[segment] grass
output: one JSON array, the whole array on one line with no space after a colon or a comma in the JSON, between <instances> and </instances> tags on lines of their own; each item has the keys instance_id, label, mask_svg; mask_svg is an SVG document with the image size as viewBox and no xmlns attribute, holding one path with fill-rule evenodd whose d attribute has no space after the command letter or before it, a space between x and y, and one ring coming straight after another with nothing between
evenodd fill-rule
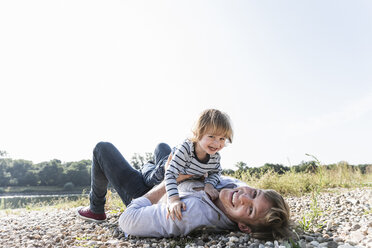
<instances>
[{"instance_id":1,"label":"grass","mask_svg":"<svg viewBox=\"0 0 372 248\"><path fill-rule=\"evenodd\" d=\"M332 189L345 188L372 187L372 173L362 174L360 170L353 168L343 161L339 163L331 169L321 165L320 161L315 156L307 155L315 159L317 166L317 170L314 172L297 172L291 170L281 175L272 171L270 171L256 175L251 175L248 173L235 173L235 176L245 182L249 185L258 188L269 189L273 189L285 196L291 195L296 196L300 196L306 194L311 194L311 201L309 211L305 212L298 224L303 231L313 231L322 228L326 223L320 221L320 217L324 214L324 210L319 207L318 200L320 192Z\"/></svg>"},{"instance_id":2,"label":"grass","mask_svg":"<svg viewBox=\"0 0 372 248\"><path fill-rule=\"evenodd\" d=\"M257 175L243 174L234 175L249 185L254 187L268 189L273 189L284 195L290 195L299 196L305 193L310 193L315 190L322 191L331 188L344 188L367 187L372 187L372 173L362 174L359 170L355 170L340 162L334 169L327 169L323 166L318 167L318 171L314 173L296 172L292 170L280 175L272 171L269 171L264 174Z\"/></svg>"}]
</instances>

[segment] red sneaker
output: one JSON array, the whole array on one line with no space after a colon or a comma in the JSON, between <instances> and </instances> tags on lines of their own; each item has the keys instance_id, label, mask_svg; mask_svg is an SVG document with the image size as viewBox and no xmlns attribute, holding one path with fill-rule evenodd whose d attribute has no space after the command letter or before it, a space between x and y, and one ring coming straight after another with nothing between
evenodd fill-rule
<instances>
[{"instance_id":1,"label":"red sneaker","mask_svg":"<svg viewBox=\"0 0 372 248\"><path fill-rule=\"evenodd\" d=\"M92 222L94 222L98 223L102 222L106 220L106 215L105 213L101 214L97 214L92 212L89 208L90 207L78 207L76 211L77 216L81 218L82 219Z\"/></svg>"}]
</instances>

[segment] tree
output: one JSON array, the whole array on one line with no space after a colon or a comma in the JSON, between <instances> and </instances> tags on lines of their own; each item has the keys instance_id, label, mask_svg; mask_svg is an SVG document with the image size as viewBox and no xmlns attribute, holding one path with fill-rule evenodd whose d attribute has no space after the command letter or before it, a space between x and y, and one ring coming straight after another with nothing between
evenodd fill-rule
<instances>
[{"instance_id":1,"label":"tree","mask_svg":"<svg viewBox=\"0 0 372 248\"><path fill-rule=\"evenodd\" d=\"M42 185L49 186L54 186L61 185L63 176L63 168L60 160L55 159L48 162L45 162L41 163L42 168L39 173L40 180L40 184Z\"/></svg>"},{"instance_id":2,"label":"tree","mask_svg":"<svg viewBox=\"0 0 372 248\"><path fill-rule=\"evenodd\" d=\"M78 162L72 162L65 165L66 169L64 178L63 182L72 182L74 185L79 186L85 186L90 185L91 172L91 161L89 160L82 160Z\"/></svg>"},{"instance_id":3,"label":"tree","mask_svg":"<svg viewBox=\"0 0 372 248\"><path fill-rule=\"evenodd\" d=\"M226 175L233 176L235 172L234 170L230 169L223 169L222 171L222 175Z\"/></svg>"},{"instance_id":4,"label":"tree","mask_svg":"<svg viewBox=\"0 0 372 248\"><path fill-rule=\"evenodd\" d=\"M6 159L2 158L1 160L0 158L0 186L5 186L9 185L10 178L11 176L9 172L7 170L9 166L12 162L12 160L10 159Z\"/></svg>"},{"instance_id":5,"label":"tree","mask_svg":"<svg viewBox=\"0 0 372 248\"><path fill-rule=\"evenodd\" d=\"M32 170L27 171L25 175L22 179L23 180L19 181L19 185L33 186L37 186L39 183L39 172L31 169Z\"/></svg>"},{"instance_id":6,"label":"tree","mask_svg":"<svg viewBox=\"0 0 372 248\"><path fill-rule=\"evenodd\" d=\"M314 173L316 172L318 168L317 161L302 161L300 165L294 166L296 172L303 172L310 173Z\"/></svg>"},{"instance_id":7,"label":"tree","mask_svg":"<svg viewBox=\"0 0 372 248\"><path fill-rule=\"evenodd\" d=\"M146 152L144 156L137 153L134 153L134 154L131 159L131 164L134 168L138 170L142 169L143 165L147 162L149 161L153 161L154 159L154 157L152 153Z\"/></svg>"},{"instance_id":8,"label":"tree","mask_svg":"<svg viewBox=\"0 0 372 248\"><path fill-rule=\"evenodd\" d=\"M5 151L0 150L0 157L5 157L9 154Z\"/></svg>"},{"instance_id":9,"label":"tree","mask_svg":"<svg viewBox=\"0 0 372 248\"><path fill-rule=\"evenodd\" d=\"M246 171L248 168L247 164L241 161L239 163L238 161L235 165L235 167L239 168L238 169L238 171Z\"/></svg>"},{"instance_id":10,"label":"tree","mask_svg":"<svg viewBox=\"0 0 372 248\"><path fill-rule=\"evenodd\" d=\"M275 164L265 163L263 167L260 168L264 173L268 171L269 170L271 170L279 174L284 174L285 172L290 170L291 169L280 164Z\"/></svg>"},{"instance_id":11,"label":"tree","mask_svg":"<svg viewBox=\"0 0 372 248\"><path fill-rule=\"evenodd\" d=\"M7 171L10 173L11 177L12 184L16 186L16 185L21 186L27 186L29 181L28 176L30 176L29 171L32 167L33 165L34 164L30 161L20 159L18 160L13 160L11 165L8 167Z\"/></svg>"}]
</instances>

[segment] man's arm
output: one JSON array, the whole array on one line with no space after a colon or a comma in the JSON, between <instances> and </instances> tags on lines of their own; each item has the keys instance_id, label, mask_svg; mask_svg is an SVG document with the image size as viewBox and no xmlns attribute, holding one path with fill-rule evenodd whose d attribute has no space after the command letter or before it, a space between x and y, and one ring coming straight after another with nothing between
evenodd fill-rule
<instances>
[{"instance_id":1,"label":"man's arm","mask_svg":"<svg viewBox=\"0 0 372 248\"><path fill-rule=\"evenodd\" d=\"M151 204L155 204L163 197L166 192L165 186L165 182L163 180L163 182L156 186L143 196L150 200Z\"/></svg>"},{"instance_id":2,"label":"man's arm","mask_svg":"<svg viewBox=\"0 0 372 248\"><path fill-rule=\"evenodd\" d=\"M170 218L166 219L167 211L166 204L164 203L151 204L150 200L145 197L141 197L134 200L121 215L119 219L119 226L126 234L144 237L167 237L185 235L196 228L208 225L215 225L215 223L211 223L210 219L217 220L217 215L215 218L211 218L210 213L215 211L208 210L209 206L207 204L197 197L188 197L183 199L191 210L184 212L182 222L177 219L173 220ZM150 198L156 194L150 193Z\"/></svg>"}]
</instances>

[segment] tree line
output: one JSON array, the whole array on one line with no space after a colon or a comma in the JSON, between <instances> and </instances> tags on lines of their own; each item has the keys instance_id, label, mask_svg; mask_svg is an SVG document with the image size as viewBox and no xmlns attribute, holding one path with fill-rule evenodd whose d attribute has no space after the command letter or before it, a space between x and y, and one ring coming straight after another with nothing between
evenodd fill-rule
<instances>
[{"instance_id":1,"label":"tree line","mask_svg":"<svg viewBox=\"0 0 372 248\"><path fill-rule=\"evenodd\" d=\"M360 171L361 174L372 173L372 164L351 165L344 161L338 163L326 165L322 165L318 160L312 160L310 161L303 161L298 165L294 165L290 167L279 164L275 164L267 163L260 167L249 167L246 163L242 162L238 162L235 164L236 170L229 169L223 170L223 174L233 176L238 176L242 174L248 174L254 176L259 177L269 171L272 171L280 175L292 170L297 173L305 172L306 173L316 173L321 166L328 170L332 170L341 167L349 169L352 171Z\"/></svg>"},{"instance_id":2,"label":"tree line","mask_svg":"<svg viewBox=\"0 0 372 248\"><path fill-rule=\"evenodd\" d=\"M91 160L83 160L76 162L72 162L62 163L59 159L54 159L50 161L35 164L31 161L19 159L14 160L9 158L0 158L0 187L9 186L64 186L67 182L71 183L75 186L83 186L90 185L90 175Z\"/></svg>"},{"instance_id":3,"label":"tree line","mask_svg":"<svg viewBox=\"0 0 372 248\"><path fill-rule=\"evenodd\" d=\"M67 162L63 163L57 159L52 160L35 164L31 161L20 159L16 159L6 158L7 154L5 151L0 150L0 187L13 186L72 186L90 186L91 168L92 160L83 160L75 162ZM153 155L150 153L146 153L142 155L135 153L132 157L130 162L134 168L139 170L142 168L143 164L150 160L153 160Z\"/></svg>"},{"instance_id":4,"label":"tree line","mask_svg":"<svg viewBox=\"0 0 372 248\"><path fill-rule=\"evenodd\" d=\"M91 160L83 160L75 162L67 162L63 163L57 159L52 160L35 164L27 160L6 158L6 152L0 150L0 187L11 186L66 186L66 182L75 186L89 186L91 175ZM316 172L320 164L318 160L313 160L289 167L278 164L273 164L267 163L260 167L249 166L243 162L238 162L235 164L236 170L228 169L223 170L223 174L234 176L244 173L248 173L251 175L261 175L270 170L279 174L283 174L288 171L293 170L296 172ZM135 169L140 170L146 162L153 159L153 154L147 152L143 155L135 153L132 157L130 163ZM331 169L341 165L360 171L363 174L368 173L372 173L372 164L350 165L346 162L341 162L337 164L325 165L327 169Z\"/></svg>"}]
</instances>

